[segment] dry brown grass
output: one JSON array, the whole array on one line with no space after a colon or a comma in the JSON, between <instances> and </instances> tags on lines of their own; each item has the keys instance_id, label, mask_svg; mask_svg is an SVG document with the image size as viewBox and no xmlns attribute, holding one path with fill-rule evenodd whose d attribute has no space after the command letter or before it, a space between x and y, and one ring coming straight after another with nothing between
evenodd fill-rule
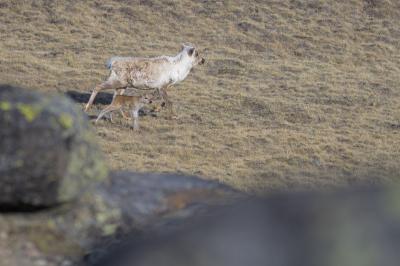
<instances>
[{"instance_id":1,"label":"dry brown grass","mask_svg":"<svg viewBox=\"0 0 400 266\"><path fill-rule=\"evenodd\" d=\"M400 3L395 0L347 0L335 1L313 0L270 0L247 3L240 1L164 1L158 0L122 1L0 1L0 81L41 90L66 92L72 90L88 92L108 75L103 63L112 55L150 56L176 53L181 42L191 42L202 48L208 48L206 65L198 68L182 83L170 91L180 119L171 122L165 118L165 112L158 117L145 116L141 118L142 131L139 135L129 130L122 120L114 125L106 121L95 127L101 145L112 168L142 171L177 171L220 180L242 190L257 191L304 186L320 188L345 185L361 181L372 183L397 179L400 171L400 22ZM95 114L105 106L97 104L91 114Z\"/></svg>"}]
</instances>

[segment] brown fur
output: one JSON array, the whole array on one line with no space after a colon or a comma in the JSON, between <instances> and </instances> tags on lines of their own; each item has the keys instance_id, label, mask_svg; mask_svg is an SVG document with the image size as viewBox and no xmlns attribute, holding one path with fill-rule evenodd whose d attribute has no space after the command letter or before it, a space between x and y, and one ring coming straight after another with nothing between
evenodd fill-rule
<instances>
[{"instance_id":1,"label":"brown fur","mask_svg":"<svg viewBox=\"0 0 400 266\"><path fill-rule=\"evenodd\" d=\"M152 96L147 95L141 96L116 95L111 103L111 104L101 111L96 120L96 124L105 114L118 110L124 115L123 108L127 108L131 111L131 115L133 120L133 124L132 126L134 130L139 130L138 117L138 112L144 105L152 102ZM110 118L112 119L112 115Z\"/></svg>"}]
</instances>

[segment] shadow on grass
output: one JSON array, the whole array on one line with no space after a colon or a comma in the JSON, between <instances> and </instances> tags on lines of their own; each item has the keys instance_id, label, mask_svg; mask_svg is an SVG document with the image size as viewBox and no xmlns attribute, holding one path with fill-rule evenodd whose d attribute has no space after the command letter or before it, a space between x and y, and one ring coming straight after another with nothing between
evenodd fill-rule
<instances>
[{"instance_id":1,"label":"shadow on grass","mask_svg":"<svg viewBox=\"0 0 400 266\"><path fill-rule=\"evenodd\" d=\"M67 96L77 103L81 103L86 104L89 100L91 94L89 93L81 92L73 90L70 90L65 93L66 97ZM106 105L110 104L112 100L113 94L109 93L99 92L97 95L93 104L97 104ZM145 107L139 111L139 115L142 116L147 116L158 117L157 112L156 112L152 109L147 108ZM87 115L90 121L91 120L97 119L97 115L93 115L87 114ZM129 113L126 115L129 116ZM164 105L161 106L164 107Z\"/></svg>"},{"instance_id":2,"label":"shadow on grass","mask_svg":"<svg viewBox=\"0 0 400 266\"><path fill-rule=\"evenodd\" d=\"M91 94L89 93L70 90L65 93L66 95L74 101L78 103L84 103L86 104L89 100ZM100 104L107 105L111 103L113 95L112 93L99 92L96 97L93 104Z\"/></svg>"}]
</instances>

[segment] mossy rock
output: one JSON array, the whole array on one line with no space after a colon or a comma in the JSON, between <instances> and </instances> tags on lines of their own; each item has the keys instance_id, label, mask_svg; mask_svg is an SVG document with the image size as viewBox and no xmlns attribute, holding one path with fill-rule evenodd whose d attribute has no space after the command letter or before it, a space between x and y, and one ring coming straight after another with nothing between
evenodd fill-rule
<instances>
[{"instance_id":1,"label":"mossy rock","mask_svg":"<svg viewBox=\"0 0 400 266\"><path fill-rule=\"evenodd\" d=\"M71 204L68 211L61 215L54 216L53 220L57 226L63 230L66 234L84 247L88 247L102 239L107 238L107 241L114 238L116 233L123 235L138 231L146 230L150 227L158 227L163 231L167 231L171 220L175 224L195 215L210 206L223 205L235 200L243 195L229 187L214 181L204 180L194 176L172 174L140 173L125 171L110 172L107 182L100 183L92 189L87 191L76 203Z\"/></svg>"},{"instance_id":2,"label":"mossy rock","mask_svg":"<svg viewBox=\"0 0 400 266\"><path fill-rule=\"evenodd\" d=\"M87 190L75 201L38 211L0 214L0 252L2 240L9 250L19 250L15 253L9 252L4 260L17 261L3 265L37 265L33 263L38 257L55 263L50 265L64 265L59 261L69 261L75 265L90 265L107 255L123 241L133 236L138 237L157 232L166 233L173 230L196 218L210 208L229 204L246 196L227 186L214 181L204 180L197 177L173 174L139 173L125 171L109 172L108 178ZM21 248L27 246L32 249Z\"/></svg>"},{"instance_id":3,"label":"mossy rock","mask_svg":"<svg viewBox=\"0 0 400 266\"><path fill-rule=\"evenodd\" d=\"M37 92L9 86L1 85L0 91L0 207L15 210L32 207L47 207L70 201L78 196L89 184L96 183L107 176L107 170L102 160L87 121L82 112L66 97L58 95L44 95Z\"/></svg>"}]
</instances>

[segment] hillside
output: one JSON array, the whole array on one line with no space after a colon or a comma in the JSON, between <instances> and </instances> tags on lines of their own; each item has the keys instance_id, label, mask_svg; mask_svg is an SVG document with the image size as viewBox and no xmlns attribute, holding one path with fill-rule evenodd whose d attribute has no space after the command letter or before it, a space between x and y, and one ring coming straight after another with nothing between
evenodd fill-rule
<instances>
[{"instance_id":1,"label":"hillside","mask_svg":"<svg viewBox=\"0 0 400 266\"><path fill-rule=\"evenodd\" d=\"M179 117L176 121L167 120L165 111L157 117L141 116L142 133L131 132L122 119L113 124L105 121L94 127L111 168L164 172L181 172L219 180L245 191L259 191L300 187L322 188L347 185L359 182L376 183L394 180L400 176L400 2L393 0L303 1L297 0L233 1L163 1L159 0L81 1L0 1L0 83L9 83L42 91L87 93L108 75L104 62L112 55L151 56L177 53L182 42L196 43L206 59L206 64L196 68L184 82L169 91ZM95 115L105 106L97 102L90 114Z\"/></svg>"}]
</instances>

